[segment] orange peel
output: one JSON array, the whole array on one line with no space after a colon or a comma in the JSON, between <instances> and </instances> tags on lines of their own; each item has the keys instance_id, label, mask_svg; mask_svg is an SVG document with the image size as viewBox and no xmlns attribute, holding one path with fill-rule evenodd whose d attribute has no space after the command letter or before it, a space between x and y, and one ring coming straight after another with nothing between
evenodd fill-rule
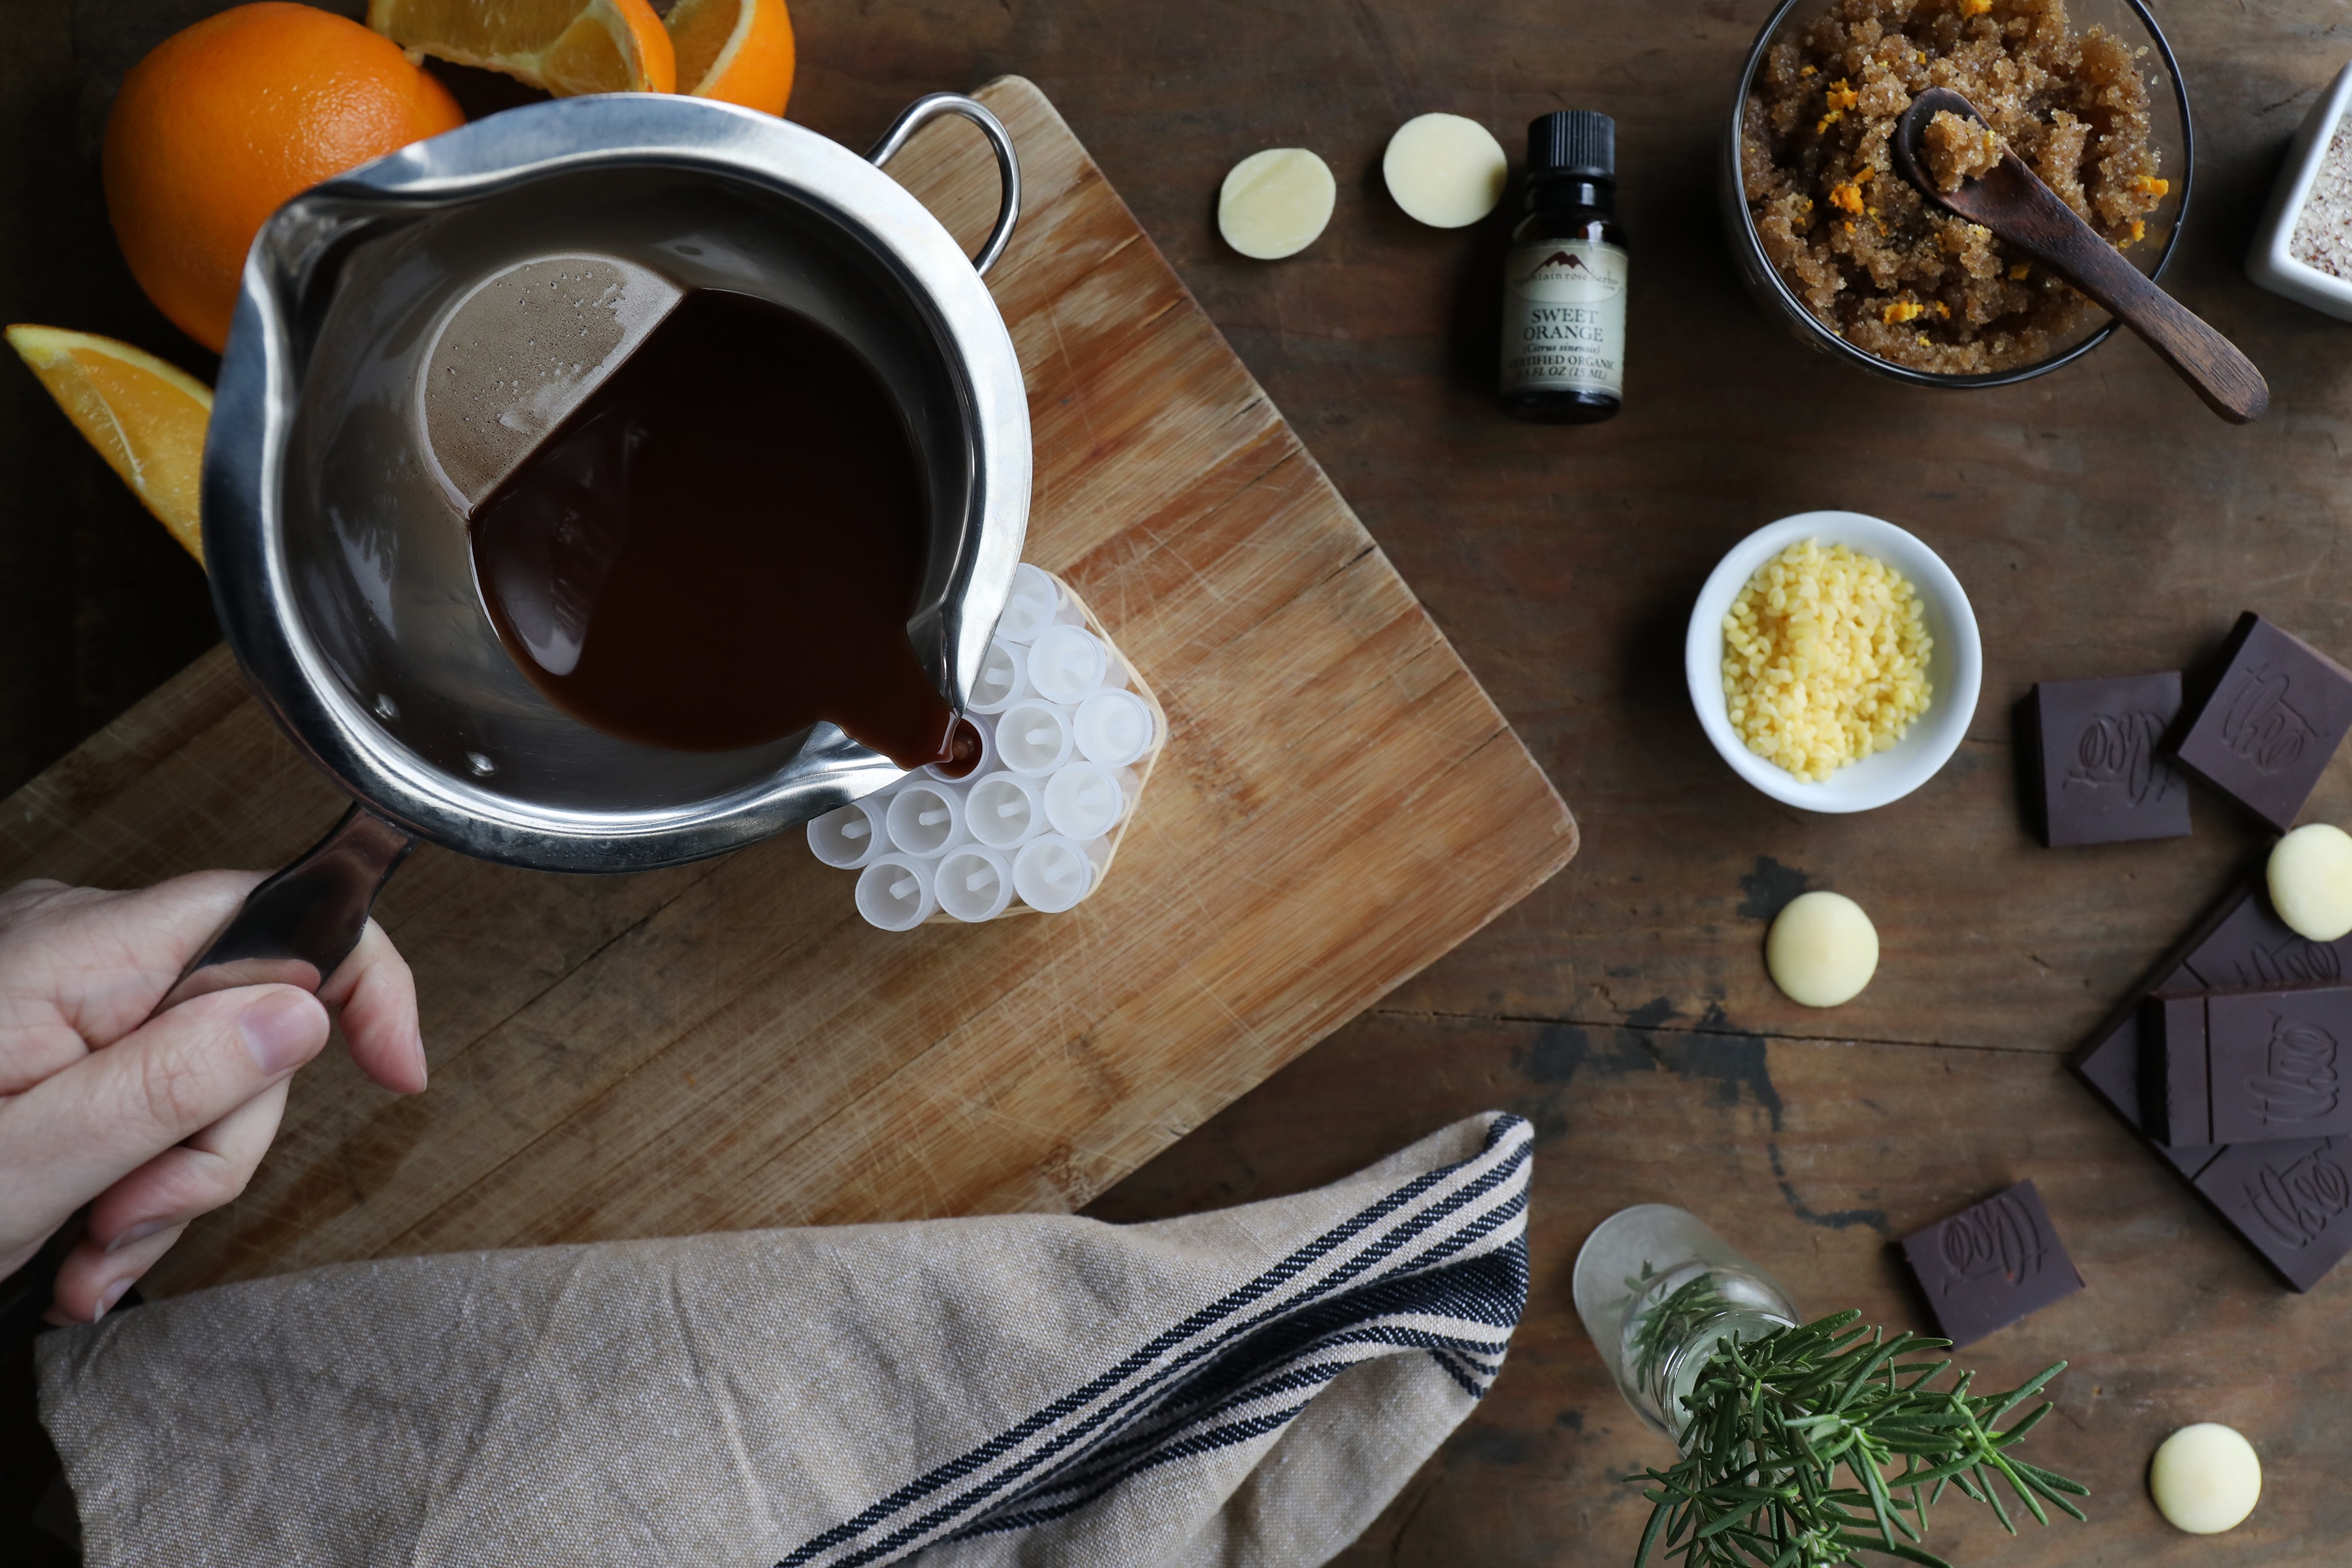
<instances>
[{"instance_id":1,"label":"orange peel","mask_svg":"<svg viewBox=\"0 0 2352 1568\"><path fill-rule=\"evenodd\" d=\"M75 426L198 563L204 563L199 501L204 447L213 405L212 392L191 375L126 342L93 334L28 324L9 325L5 337Z\"/></svg>"},{"instance_id":2,"label":"orange peel","mask_svg":"<svg viewBox=\"0 0 2352 1568\"><path fill-rule=\"evenodd\" d=\"M646 0L370 0L367 25L403 47L460 65L500 72L561 97L614 91L675 91L676 54L667 29Z\"/></svg>"},{"instance_id":3,"label":"orange peel","mask_svg":"<svg viewBox=\"0 0 2352 1568\"><path fill-rule=\"evenodd\" d=\"M794 36L785 0L680 0L666 19L675 51L678 91L782 115L789 100L796 69Z\"/></svg>"}]
</instances>

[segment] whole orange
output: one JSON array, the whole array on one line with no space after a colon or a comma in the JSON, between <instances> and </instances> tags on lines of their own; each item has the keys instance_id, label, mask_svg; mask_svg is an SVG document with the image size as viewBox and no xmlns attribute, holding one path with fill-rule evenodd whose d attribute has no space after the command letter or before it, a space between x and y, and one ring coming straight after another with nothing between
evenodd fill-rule
<instances>
[{"instance_id":1,"label":"whole orange","mask_svg":"<svg viewBox=\"0 0 2352 1568\"><path fill-rule=\"evenodd\" d=\"M125 77L111 109L103 145L103 182L112 225L133 275L152 301L179 327L216 352L225 347L247 253L260 226L275 209L299 192L369 160L464 122L450 94L392 42L357 23L307 5L264 0L220 13L164 40Z\"/></svg>"}]
</instances>

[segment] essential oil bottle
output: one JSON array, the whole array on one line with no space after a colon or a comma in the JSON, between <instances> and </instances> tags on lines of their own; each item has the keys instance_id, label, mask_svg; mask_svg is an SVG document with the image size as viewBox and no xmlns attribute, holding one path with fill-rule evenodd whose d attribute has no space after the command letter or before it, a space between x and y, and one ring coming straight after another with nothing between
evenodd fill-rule
<instances>
[{"instance_id":1,"label":"essential oil bottle","mask_svg":"<svg viewBox=\"0 0 2352 1568\"><path fill-rule=\"evenodd\" d=\"M1595 111L1561 111L1545 115L1530 122L1525 190L1526 215L1514 229L1506 264L1500 397L1507 414L1525 421L1560 424L1596 423L1614 416L1622 406L1628 259L1623 231L1615 220L1614 121Z\"/></svg>"}]
</instances>

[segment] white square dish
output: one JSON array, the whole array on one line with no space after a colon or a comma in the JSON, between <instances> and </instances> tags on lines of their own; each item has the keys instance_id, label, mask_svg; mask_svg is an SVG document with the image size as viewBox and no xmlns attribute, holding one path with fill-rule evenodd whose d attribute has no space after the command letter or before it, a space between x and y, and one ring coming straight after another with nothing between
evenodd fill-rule
<instances>
[{"instance_id":1,"label":"white square dish","mask_svg":"<svg viewBox=\"0 0 2352 1568\"><path fill-rule=\"evenodd\" d=\"M2340 70L2305 120L2290 145L2268 204L2253 235L2244 264L2251 280L2270 291L2341 319L2352 320L2352 283L2294 258L2290 248L2294 230L2352 94L2352 64Z\"/></svg>"}]
</instances>

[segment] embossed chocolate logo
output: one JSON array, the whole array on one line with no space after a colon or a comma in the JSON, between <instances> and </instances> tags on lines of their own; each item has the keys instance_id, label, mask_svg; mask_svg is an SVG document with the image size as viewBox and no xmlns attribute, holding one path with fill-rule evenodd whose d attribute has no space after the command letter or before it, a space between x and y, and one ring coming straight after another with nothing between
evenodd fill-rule
<instances>
[{"instance_id":1,"label":"embossed chocolate logo","mask_svg":"<svg viewBox=\"0 0 2352 1568\"><path fill-rule=\"evenodd\" d=\"M2287 702L2292 680L2288 674L2267 665L2247 670L2244 682L2224 714L2221 734L2226 749L2261 772L2274 772L2294 763L2316 738L2316 728Z\"/></svg>"},{"instance_id":2,"label":"embossed chocolate logo","mask_svg":"<svg viewBox=\"0 0 2352 1568\"><path fill-rule=\"evenodd\" d=\"M1941 1289L1948 1294L1960 1290L1971 1281L1999 1273L2014 1285L2040 1272L2051 1245L2027 1206L2012 1193L2004 1193L1946 1222L1938 1243L1945 1271Z\"/></svg>"},{"instance_id":3,"label":"embossed chocolate logo","mask_svg":"<svg viewBox=\"0 0 2352 1568\"><path fill-rule=\"evenodd\" d=\"M2263 1118L2267 1122L2290 1122L2315 1120L2335 1111L2339 1100L2336 1065L2337 1041L2326 1031L2306 1024L2291 1024L2273 1014L2273 1030L2266 1050L2266 1073L2247 1079L2245 1087L2250 1100L2260 1106Z\"/></svg>"},{"instance_id":4,"label":"embossed chocolate logo","mask_svg":"<svg viewBox=\"0 0 2352 1568\"><path fill-rule=\"evenodd\" d=\"M2158 765L2157 748L2168 724L2163 715L2143 710L2091 716L2078 737L2075 762L2063 780L2063 787L2090 789L2120 788L2134 807L2162 798L2176 783L2170 771Z\"/></svg>"},{"instance_id":5,"label":"embossed chocolate logo","mask_svg":"<svg viewBox=\"0 0 2352 1568\"><path fill-rule=\"evenodd\" d=\"M2319 1240L2334 1219L2352 1205L2352 1179L2325 1148L2284 1167L2266 1166L2242 1189L2249 1212L2255 1221L2285 1245L2300 1248Z\"/></svg>"},{"instance_id":6,"label":"embossed chocolate logo","mask_svg":"<svg viewBox=\"0 0 2352 1568\"><path fill-rule=\"evenodd\" d=\"M2313 942L2293 934L2268 947L2252 948L2231 961L2226 969L2209 984L2227 983L2228 988L2250 990L2268 986L2331 983L2342 978L2341 955L2333 944ZM2200 972L2210 973L2215 966L2200 959Z\"/></svg>"}]
</instances>

